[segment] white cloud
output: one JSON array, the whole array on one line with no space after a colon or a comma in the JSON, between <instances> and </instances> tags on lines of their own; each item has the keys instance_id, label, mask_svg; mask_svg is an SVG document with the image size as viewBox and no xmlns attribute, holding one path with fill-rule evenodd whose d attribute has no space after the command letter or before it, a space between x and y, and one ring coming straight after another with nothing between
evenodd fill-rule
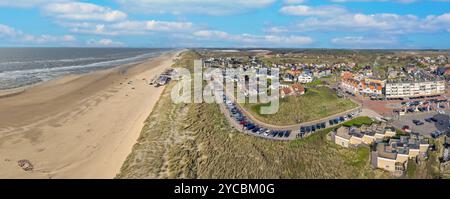
<instances>
[{"instance_id":1,"label":"white cloud","mask_svg":"<svg viewBox=\"0 0 450 199\"><path fill-rule=\"evenodd\" d=\"M324 6L312 7L304 5L296 5L294 6L285 6L280 9L281 13L286 15L301 16L333 16L340 15L346 13L347 13L347 11L344 7L331 5L329 6Z\"/></svg>"},{"instance_id":2,"label":"white cloud","mask_svg":"<svg viewBox=\"0 0 450 199\"><path fill-rule=\"evenodd\" d=\"M1 24L0 25L0 37L13 37L20 33L15 30L15 29L5 25Z\"/></svg>"},{"instance_id":3,"label":"white cloud","mask_svg":"<svg viewBox=\"0 0 450 199\"><path fill-rule=\"evenodd\" d=\"M68 28L71 32L76 33L88 34L97 35L107 35L111 36L120 35L142 35L149 34L155 32L187 32L192 30L193 24L189 22L160 21L153 20L143 21L134 21L128 20L124 21L115 23L101 23L79 22L57 22L62 26Z\"/></svg>"},{"instance_id":4,"label":"white cloud","mask_svg":"<svg viewBox=\"0 0 450 199\"><path fill-rule=\"evenodd\" d=\"M170 13L175 14L192 13L214 15L222 15L236 13L252 9L261 8L265 7L277 1L275 0L117 0L122 6L129 10L137 11L147 13Z\"/></svg>"},{"instance_id":5,"label":"white cloud","mask_svg":"<svg viewBox=\"0 0 450 199\"><path fill-rule=\"evenodd\" d=\"M391 13L366 14L360 13L352 13L343 7L337 6L322 6L314 7L302 5L295 6L285 6L280 9L280 13L289 15L302 16L307 17L300 20L292 27L272 27L266 28L275 32L278 30L294 30L299 32L314 31L364 32L373 31L380 33L402 34L406 33L423 32L445 31L450 28L450 13L443 14L438 16L431 15L424 18L421 18L414 15L403 15Z\"/></svg>"},{"instance_id":6,"label":"white cloud","mask_svg":"<svg viewBox=\"0 0 450 199\"><path fill-rule=\"evenodd\" d=\"M55 35L44 34L42 35L36 35L26 34L19 30L17 30L13 28L6 25L0 24L0 39L7 42L22 43L42 44L55 43L71 43L76 41L75 37L71 35L61 35L63 36Z\"/></svg>"},{"instance_id":7,"label":"white cloud","mask_svg":"<svg viewBox=\"0 0 450 199\"><path fill-rule=\"evenodd\" d=\"M412 3L418 1L416 0L330 0L330 1L339 3L354 2L390 2L407 3Z\"/></svg>"},{"instance_id":8,"label":"white cloud","mask_svg":"<svg viewBox=\"0 0 450 199\"><path fill-rule=\"evenodd\" d=\"M74 20L90 20L111 22L124 20L127 19L127 14L123 12L118 10L114 10L110 8L101 6L95 4L78 2L69 2L65 3L53 3L45 5L43 9L47 15L55 17L59 19Z\"/></svg>"},{"instance_id":9,"label":"white cloud","mask_svg":"<svg viewBox=\"0 0 450 199\"><path fill-rule=\"evenodd\" d=\"M307 2L307 0L284 0L284 3L287 4L302 4Z\"/></svg>"},{"instance_id":10,"label":"white cloud","mask_svg":"<svg viewBox=\"0 0 450 199\"><path fill-rule=\"evenodd\" d=\"M69 0L0 0L0 6L5 7L16 7L25 8L37 6L50 3L62 2L66 2Z\"/></svg>"},{"instance_id":11,"label":"white cloud","mask_svg":"<svg viewBox=\"0 0 450 199\"><path fill-rule=\"evenodd\" d=\"M100 47L120 47L125 45L121 42L114 41L110 39L100 39L98 40L88 40L86 44L89 46Z\"/></svg>"},{"instance_id":12,"label":"white cloud","mask_svg":"<svg viewBox=\"0 0 450 199\"><path fill-rule=\"evenodd\" d=\"M389 46L392 46L398 43L396 39L388 37L383 38L377 37L373 37L353 36L346 36L348 37L343 37L333 38L331 41L332 44L342 47L363 48L378 48L382 47L385 48Z\"/></svg>"},{"instance_id":13,"label":"white cloud","mask_svg":"<svg viewBox=\"0 0 450 199\"><path fill-rule=\"evenodd\" d=\"M256 46L283 46L298 47L308 45L313 43L315 41L311 38L306 36L299 36L291 35L287 36L271 35L263 35L241 34L230 34L222 31L206 30L199 31L193 32L193 36L195 36L195 39L202 40L214 40L219 41L224 40L229 42L233 42L239 45L239 43L252 44Z\"/></svg>"}]
</instances>

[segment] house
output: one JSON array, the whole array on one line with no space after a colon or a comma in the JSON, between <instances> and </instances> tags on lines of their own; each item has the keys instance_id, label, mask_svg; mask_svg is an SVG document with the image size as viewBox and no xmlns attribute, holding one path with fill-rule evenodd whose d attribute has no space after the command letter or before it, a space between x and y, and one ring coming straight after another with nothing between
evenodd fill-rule
<instances>
[{"instance_id":1,"label":"house","mask_svg":"<svg viewBox=\"0 0 450 199\"><path fill-rule=\"evenodd\" d=\"M301 95L305 94L305 88L301 85L298 83L294 83L292 86L292 88L296 95Z\"/></svg>"},{"instance_id":2,"label":"house","mask_svg":"<svg viewBox=\"0 0 450 199\"><path fill-rule=\"evenodd\" d=\"M298 76L298 81L299 83L303 83L304 84L309 83L313 81L313 76L309 74L303 73Z\"/></svg>"},{"instance_id":3,"label":"house","mask_svg":"<svg viewBox=\"0 0 450 199\"><path fill-rule=\"evenodd\" d=\"M445 66L447 67L441 67L437 69L437 75L444 76L450 76L450 66Z\"/></svg>"},{"instance_id":4,"label":"house","mask_svg":"<svg viewBox=\"0 0 450 199\"><path fill-rule=\"evenodd\" d=\"M282 78L284 80L282 81L289 82L293 82L295 80L295 76L291 75L293 74L285 73L287 74L284 74Z\"/></svg>"},{"instance_id":5,"label":"house","mask_svg":"<svg viewBox=\"0 0 450 199\"><path fill-rule=\"evenodd\" d=\"M334 134L332 134L332 138L334 138L334 143L343 147L344 147L348 148L349 146L350 141L351 137L350 132L350 128L342 126L336 130Z\"/></svg>"},{"instance_id":6,"label":"house","mask_svg":"<svg viewBox=\"0 0 450 199\"><path fill-rule=\"evenodd\" d=\"M281 98L286 98L284 97L289 96L293 95L294 92L293 91L290 87L285 87L281 89Z\"/></svg>"},{"instance_id":7,"label":"house","mask_svg":"<svg viewBox=\"0 0 450 199\"><path fill-rule=\"evenodd\" d=\"M305 88L301 85L299 83L295 83L290 86L280 86L281 88L281 97L283 98L287 96L297 96L305 94Z\"/></svg>"}]
</instances>

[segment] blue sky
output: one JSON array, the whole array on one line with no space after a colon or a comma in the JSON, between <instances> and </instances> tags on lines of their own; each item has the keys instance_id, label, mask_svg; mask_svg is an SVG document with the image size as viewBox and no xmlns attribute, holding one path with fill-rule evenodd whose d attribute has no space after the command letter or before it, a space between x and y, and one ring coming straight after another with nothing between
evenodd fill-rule
<instances>
[{"instance_id":1,"label":"blue sky","mask_svg":"<svg viewBox=\"0 0 450 199\"><path fill-rule=\"evenodd\" d=\"M420 49L429 48L450 49L450 0L225 0L115 0L111 1L95 0L88 1L56 0L0 0L0 46L58 46L81 47L110 47L114 46L127 47L247 47L334 48L397 48Z\"/></svg>"}]
</instances>

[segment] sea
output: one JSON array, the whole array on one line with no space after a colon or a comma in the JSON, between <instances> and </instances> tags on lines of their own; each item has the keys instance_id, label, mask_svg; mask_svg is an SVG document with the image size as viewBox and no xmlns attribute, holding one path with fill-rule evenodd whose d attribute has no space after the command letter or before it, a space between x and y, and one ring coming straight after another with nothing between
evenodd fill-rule
<instances>
[{"instance_id":1,"label":"sea","mask_svg":"<svg viewBox=\"0 0 450 199\"><path fill-rule=\"evenodd\" d=\"M82 74L110 68L132 63L138 63L158 56L174 49L159 49L137 48L0 48L0 90L4 90L17 88L51 80L65 75L74 74Z\"/></svg>"}]
</instances>

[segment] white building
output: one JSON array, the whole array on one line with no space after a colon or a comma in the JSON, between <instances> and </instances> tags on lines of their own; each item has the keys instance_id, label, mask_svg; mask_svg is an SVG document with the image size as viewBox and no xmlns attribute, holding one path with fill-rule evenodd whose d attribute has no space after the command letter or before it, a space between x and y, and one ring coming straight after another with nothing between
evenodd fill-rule
<instances>
[{"instance_id":1,"label":"white building","mask_svg":"<svg viewBox=\"0 0 450 199\"><path fill-rule=\"evenodd\" d=\"M313 77L311 75L303 73L304 74L300 74L298 77L298 82L301 83L306 84L304 83L309 83L313 81Z\"/></svg>"},{"instance_id":2,"label":"white building","mask_svg":"<svg viewBox=\"0 0 450 199\"><path fill-rule=\"evenodd\" d=\"M386 98L403 98L414 97L429 96L440 95L445 94L445 81L441 80L437 81L428 81L414 82L410 81L406 82L390 82L386 83L386 91L385 89Z\"/></svg>"}]
</instances>

